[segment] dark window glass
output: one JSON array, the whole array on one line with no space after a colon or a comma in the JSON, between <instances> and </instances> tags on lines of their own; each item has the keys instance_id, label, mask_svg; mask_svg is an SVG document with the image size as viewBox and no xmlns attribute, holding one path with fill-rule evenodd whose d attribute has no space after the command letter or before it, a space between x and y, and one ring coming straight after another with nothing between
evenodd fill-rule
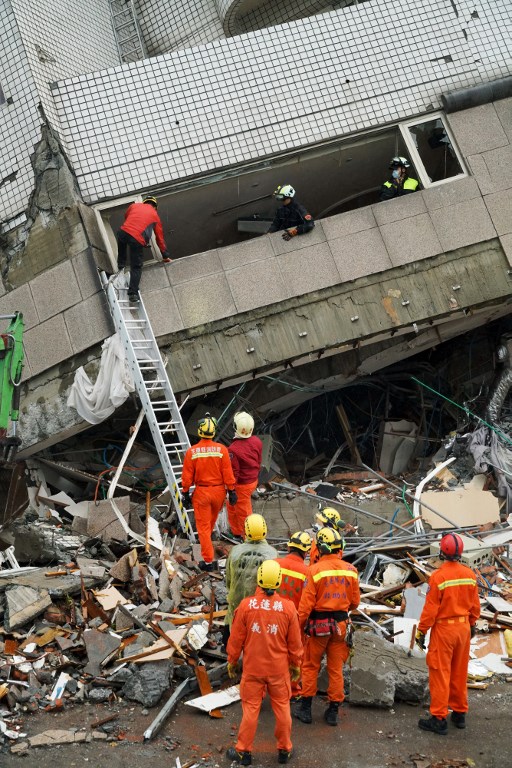
<instances>
[{"instance_id":1,"label":"dark window glass","mask_svg":"<svg viewBox=\"0 0 512 768\"><path fill-rule=\"evenodd\" d=\"M409 127L410 131L427 174L431 182L438 182L464 173L441 118L437 118L430 121L420 123Z\"/></svg>"}]
</instances>

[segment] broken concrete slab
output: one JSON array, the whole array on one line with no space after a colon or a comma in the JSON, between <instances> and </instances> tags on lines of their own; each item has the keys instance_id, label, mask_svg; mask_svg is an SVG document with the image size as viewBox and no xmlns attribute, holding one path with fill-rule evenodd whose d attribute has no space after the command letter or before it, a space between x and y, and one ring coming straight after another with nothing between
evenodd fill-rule
<instances>
[{"instance_id":1,"label":"broken concrete slab","mask_svg":"<svg viewBox=\"0 0 512 768\"><path fill-rule=\"evenodd\" d=\"M173 664L168 659L163 661L151 662L143 665L124 686L122 693L125 697L133 701L136 701L149 708L156 705L160 700L165 691L169 689L173 673Z\"/></svg>"},{"instance_id":2,"label":"broken concrete slab","mask_svg":"<svg viewBox=\"0 0 512 768\"><path fill-rule=\"evenodd\" d=\"M39 590L25 586L18 586L12 585L6 591L6 608L4 622L6 630L11 631L20 627L27 623L40 614L53 603L47 590Z\"/></svg>"},{"instance_id":3,"label":"broken concrete slab","mask_svg":"<svg viewBox=\"0 0 512 768\"><path fill-rule=\"evenodd\" d=\"M81 583L80 576L75 574L71 574L64 576L58 576L50 578L46 577L47 568L36 569L24 574L14 576L7 571L0 571L0 593L12 586L23 586L30 587L37 590L46 589L51 597L58 598L68 595L78 595L81 591ZM85 578L85 587L93 586L97 583L97 579Z\"/></svg>"},{"instance_id":4,"label":"broken concrete slab","mask_svg":"<svg viewBox=\"0 0 512 768\"><path fill-rule=\"evenodd\" d=\"M391 708L395 700L405 701L413 703L423 703L428 689L428 671L425 658L408 657L406 650L392 644L376 635L364 632L356 632L354 636L354 651L352 659L350 693L349 700L351 704L387 708Z\"/></svg>"},{"instance_id":5,"label":"broken concrete slab","mask_svg":"<svg viewBox=\"0 0 512 768\"><path fill-rule=\"evenodd\" d=\"M99 676L101 672L101 664L112 654L118 649L121 644L121 638L114 636L107 632L100 632L96 629L84 630L83 637L89 661L83 671L87 674L94 676Z\"/></svg>"},{"instance_id":6,"label":"broken concrete slab","mask_svg":"<svg viewBox=\"0 0 512 768\"><path fill-rule=\"evenodd\" d=\"M87 534L92 537L98 537L107 542L112 540L127 541L127 535L114 510L109 499L96 502L89 502L89 511L87 521ZM127 526L129 526L130 514L130 496L116 498L115 502Z\"/></svg>"},{"instance_id":7,"label":"broken concrete slab","mask_svg":"<svg viewBox=\"0 0 512 768\"><path fill-rule=\"evenodd\" d=\"M46 746L53 746L67 744L81 743L87 741L87 734L84 732L66 731L66 730L55 729L53 730L48 730L35 736L29 738L29 743L31 747Z\"/></svg>"}]
</instances>

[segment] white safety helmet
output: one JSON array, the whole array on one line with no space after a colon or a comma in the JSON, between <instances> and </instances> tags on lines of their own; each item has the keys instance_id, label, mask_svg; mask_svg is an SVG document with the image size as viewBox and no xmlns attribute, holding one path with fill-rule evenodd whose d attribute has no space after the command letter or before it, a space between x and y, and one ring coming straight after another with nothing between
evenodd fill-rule
<instances>
[{"instance_id":1,"label":"white safety helmet","mask_svg":"<svg viewBox=\"0 0 512 768\"><path fill-rule=\"evenodd\" d=\"M391 159L389 169L395 169L400 166L406 168L406 169L411 167L409 160L405 157L401 156L396 156Z\"/></svg>"},{"instance_id":2,"label":"white safety helmet","mask_svg":"<svg viewBox=\"0 0 512 768\"><path fill-rule=\"evenodd\" d=\"M274 191L273 196L278 200L282 200L286 198L293 198L295 195L295 188L288 184L278 186L276 190Z\"/></svg>"},{"instance_id":3,"label":"white safety helmet","mask_svg":"<svg viewBox=\"0 0 512 768\"><path fill-rule=\"evenodd\" d=\"M234 416L234 421L233 425L235 432L235 436L239 438L248 438L252 435L254 427L254 419L248 412L237 412Z\"/></svg>"}]
</instances>

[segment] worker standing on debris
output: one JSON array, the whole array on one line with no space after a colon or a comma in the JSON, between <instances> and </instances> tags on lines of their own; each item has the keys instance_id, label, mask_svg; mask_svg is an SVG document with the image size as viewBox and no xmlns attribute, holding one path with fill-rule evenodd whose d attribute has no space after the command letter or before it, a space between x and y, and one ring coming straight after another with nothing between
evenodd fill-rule
<instances>
[{"instance_id":1,"label":"worker standing on debris","mask_svg":"<svg viewBox=\"0 0 512 768\"><path fill-rule=\"evenodd\" d=\"M329 703L323 717L329 725L337 726L339 705L344 699L343 666L349 655L349 648L346 641L348 613L359 606L360 596L357 570L353 565L339 558L339 551L342 545L341 536L335 529L323 528L317 533L317 542L321 559L308 569L299 608L299 625L308 637L302 668L302 697L300 706L294 713L297 718L307 724L312 723L312 700L317 691L317 681L322 657L326 654L329 683L327 692Z\"/></svg>"},{"instance_id":2,"label":"worker standing on debris","mask_svg":"<svg viewBox=\"0 0 512 768\"><path fill-rule=\"evenodd\" d=\"M282 578L281 584L277 591L279 595L292 601L298 610L299 605L308 568L304 561L311 547L311 536L305 531L298 531L290 537L287 546L288 550L288 554L276 560L281 568ZM292 680L291 689L291 695L292 701L300 697L302 687L300 679Z\"/></svg>"},{"instance_id":3,"label":"worker standing on debris","mask_svg":"<svg viewBox=\"0 0 512 768\"><path fill-rule=\"evenodd\" d=\"M418 180L408 175L411 165L408 159L402 156L392 157L389 167L391 171L391 178L384 182L380 190L379 201L386 201L394 198L412 193L418 190L419 184Z\"/></svg>"},{"instance_id":4,"label":"worker standing on debris","mask_svg":"<svg viewBox=\"0 0 512 768\"><path fill-rule=\"evenodd\" d=\"M216 566L211 538L218 516L226 498L226 489L231 504L236 504L235 480L227 448L223 445L213 441L216 431L217 421L208 413L199 421L198 430L199 442L187 449L183 463L182 482L182 499L185 506L193 506L203 560L198 564L203 571L213 571ZM190 489L194 484L195 488L191 501Z\"/></svg>"},{"instance_id":5,"label":"worker standing on debris","mask_svg":"<svg viewBox=\"0 0 512 768\"><path fill-rule=\"evenodd\" d=\"M292 601L297 609L298 609L308 568L304 561L307 554L310 550L312 544L310 535L305 531L298 531L291 536L287 544L288 554L278 559L277 561L281 567L282 577L281 585L277 591L282 596Z\"/></svg>"},{"instance_id":6,"label":"worker standing on debris","mask_svg":"<svg viewBox=\"0 0 512 768\"><path fill-rule=\"evenodd\" d=\"M130 281L128 291L129 301L136 302L140 299L138 295L143 263L143 247L148 247L153 231L164 262L171 262L163 234L162 223L157 211L158 204L156 198L148 195L141 203L137 202L131 204L126 211L123 223L117 233L118 253L118 266L119 272L127 266L128 250L130 258Z\"/></svg>"},{"instance_id":7,"label":"worker standing on debris","mask_svg":"<svg viewBox=\"0 0 512 768\"><path fill-rule=\"evenodd\" d=\"M240 656L243 650L243 669L240 687L243 714L235 747L227 750L227 757L244 766L251 765L253 743L263 696L268 692L276 721L275 733L278 752L278 763L286 764L292 755L291 731L292 723L289 704L290 694L290 679L298 677L302 652L302 647L296 610L290 601L281 599L276 592L281 582L281 569L274 560L262 562L257 571L257 587L253 596L245 598L236 610L227 649L228 659L228 673L233 679L237 675Z\"/></svg>"},{"instance_id":8,"label":"worker standing on debris","mask_svg":"<svg viewBox=\"0 0 512 768\"><path fill-rule=\"evenodd\" d=\"M314 527L318 531L325 527L336 530L345 525L343 521L341 521L340 515L337 510L331 507L326 507L318 512L315 516L315 523ZM311 566L320 560L320 553L315 539L313 540L311 546L309 561ZM338 551L341 557L341 550Z\"/></svg>"},{"instance_id":9,"label":"worker standing on debris","mask_svg":"<svg viewBox=\"0 0 512 768\"><path fill-rule=\"evenodd\" d=\"M278 186L273 195L276 200L282 201L282 205L278 208L273 221L268 231L270 233L280 231L284 231L282 236L284 240L289 240L295 236L305 234L313 229L315 225L313 218L309 212L299 203L293 200L295 193L295 189L288 184Z\"/></svg>"},{"instance_id":10,"label":"worker standing on debris","mask_svg":"<svg viewBox=\"0 0 512 768\"><path fill-rule=\"evenodd\" d=\"M253 434L254 426L254 419L249 413L239 412L234 415L234 423L235 437L228 449L232 466L236 481L237 504L233 505L228 503L227 508L228 520L232 534L243 541L245 519L252 513L251 497L257 486L262 458L262 440Z\"/></svg>"},{"instance_id":11,"label":"worker standing on debris","mask_svg":"<svg viewBox=\"0 0 512 768\"><path fill-rule=\"evenodd\" d=\"M419 621L416 639L419 646L425 648L425 634L431 629L430 640L426 659L429 670L430 706L430 717L419 719L418 725L421 729L445 736L448 731L447 720L448 708L452 709L451 720L457 728L465 729L465 715L468 710L467 675L470 651L470 640L474 633L474 626L480 614L480 604L476 577L472 570L459 562L463 551L463 542L459 534L449 533L442 537L440 544L440 558L445 561L430 577L426 601Z\"/></svg>"},{"instance_id":12,"label":"worker standing on debris","mask_svg":"<svg viewBox=\"0 0 512 768\"><path fill-rule=\"evenodd\" d=\"M263 517L258 514L252 514L246 518L244 526L245 530L245 541L234 546L229 553L226 565L226 583L228 590L228 610L225 621L225 625L231 626L235 610L243 599L254 594L258 569L263 561L277 558L277 550L266 542L267 526Z\"/></svg>"}]
</instances>

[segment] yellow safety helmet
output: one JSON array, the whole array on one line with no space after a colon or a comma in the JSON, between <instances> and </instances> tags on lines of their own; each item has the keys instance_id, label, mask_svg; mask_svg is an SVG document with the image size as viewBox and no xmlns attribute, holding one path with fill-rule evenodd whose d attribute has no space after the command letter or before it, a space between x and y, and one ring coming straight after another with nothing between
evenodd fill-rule
<instances>
[{"instance_id":1,"label":"yellow safety helmet","mask_svg":"<svg viewBox=\"0 0 512 768\"><path fill-rule=\"evenodd\" d=\"M338 531L332 528L324 527L317 534L316 540L320 554L329 554L340 549L342 545L342 539Z\"/></svg>"},{"instance_id":2,"label":"yellow safety helmet","mask_svg":"<svg viewBox=\"0 0 512 768\"><path fill-rule=\"evenodd\" d=\"M310 535L305 531L298 531L291 536L288 542L288 547L298 549L304 552L309 552L311 548L312 543Z\"/></svg>"},{"instance_id":3,"label":"yellow safety helmet","mask_svg":"<svg viewBox=\"0 0 512 768\"><path fill-rule=\"evenodd\" d=\"M158 203L157 199L153 196L147 196L143 199L143 203L148 203L152 205L156 208L158 207Z\"/></svg>"},{"instance_id":4,"label":"yellow safety helmet","mask_svg":"<svg viewBox=\"0 0 512 768\"><path fill-rule=\"evenodd\" d=\"M282 576L281 568L276 560L266 560L259 566L257 574L257 585L266 590L277 590L281 584Z\"/></svg>"},{"instance_id":5,"label":"yellow safety helmet","mask_svg":"<svg viewBox=\"0 0 512 768\"><path fill-rule=\"evenodd\" d=\"M265 520L262 515L253 513L246 518L244 523L245 535L245 539L248 541L256 541L265 540L267 533L267 526Z\"/></svg>"},{"instance_id":6,"label":"yellow safety helmet","mask_svg":"<svg viewBox=\"0 0 512 768\"><path fill-rule=\"evenodd\" d=\"M206 413L204 418L199 421L198 428L198 435L200 438L211 439L216 435L217 420L208 413Z\"/></svg>"},{"instance_id":7,"label":"yellow safety helmet","mask_svg":"<svg viewBox=\"0 0 512 768\"><path fill-rule=\"evenodd\" d=\"M328 507L320 511L317 515L317 519L325 525L331 527L336 527L340 519L340 515L336 509Z\"/></svg>"}]
</instances>

